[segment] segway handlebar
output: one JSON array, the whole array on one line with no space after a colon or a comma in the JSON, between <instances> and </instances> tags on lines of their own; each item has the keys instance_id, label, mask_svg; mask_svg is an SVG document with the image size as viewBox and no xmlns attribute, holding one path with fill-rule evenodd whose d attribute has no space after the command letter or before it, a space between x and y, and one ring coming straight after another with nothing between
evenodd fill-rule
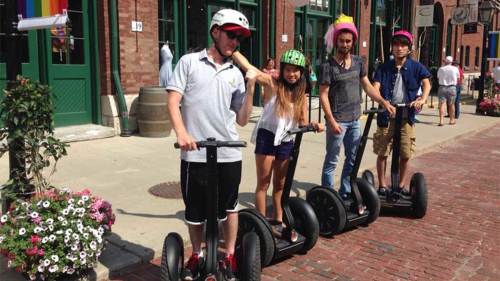
<instances>
[{"instance_id":1,"label":"segway handlebar","mask_svg":"<svg viewBox=\"0 0 500 281\"><path fill-rule=\"evenodd\" d=\"M365 110L364 109L363 114L378 113L382 113L386 111L386 109L382 108L370 108L372 109Z\"/></svg>"},{"instance_id":2,"label":"segway handlebar","mask_svg":"<svg viewBox=\"0 0 500 281\"><path fill-rule=\"evenodd\" d=\"M197 141L196 144L198 148L209 147L246 147L247 145L246 141L218 141L213 138L209 138L205 141ZM176 142L175 144L174 142L174 147L178 149L180 148L180 145Z\"/></svg>"},{"instance_id":3,"label":"segway handlebar","mask_svg":"<svg viewBox=\"0 0 500 281\"><path fill-rule=\"evenodd\" d=\"M287 133L290 135L301 133L310 132L315 132L316 130L310 123L309 125L303 126L301 126L297 128L290 129Z\"/></svg>"}]
</instances>

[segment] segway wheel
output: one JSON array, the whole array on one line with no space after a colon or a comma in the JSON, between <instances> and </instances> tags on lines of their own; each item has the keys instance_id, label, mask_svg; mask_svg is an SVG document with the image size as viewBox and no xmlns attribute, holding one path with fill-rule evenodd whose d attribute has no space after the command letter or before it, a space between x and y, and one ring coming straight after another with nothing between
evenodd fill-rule
<instances>
[{"instance_id":1,"label":"segway wheel","mask_svg":"<svg viewBox=\"0 0 500 281\"><path fill-rule=\"evenodd\" d=\"M369 170L364 170L361 177L365 180L374 188L375 188L375 181L374 174Z\"/></svg>"},{"instance_id":2,"label":"segway wheel","mask_svg":"<svg viewBox=\"0 0 500 281\"><path fill-rule=\"evenodd\" d=\"M266 220L257 210L251 209L244 209L239 211L239 215L238 217L239 221L238 230L238 240L237 245L242 245L244 235L250 232L255 232L259 238L260 246L261 266L266 266L270 264L273 258L274 254L275 247L275 243L271 227Z\"/></svg>"},{"instance_id":3,"label":"segway wheel","mask_svg":"<svg viewBox=\"0 0 500 281\"><path fill-rule=\"evenodd\" d=\"M160 280L163 281L177 281L181 278L181 274L183 269L184 254L183 241L178 233L169 233L165 239L162 252Z\"/></svg>"},{"instance_id":4,"label":"segway wheel","mask_svg":"<svg viewBox=\"0 0 500 281\"><path fill-rule=\"evenodd\" d=\"M295 223L295 227L298 232L306 237L302 250L304 253L308 251L313 248L316 243L318 239L319 233L319 223L316 215L312 207L304 200L300 198L296 197L289 198L289 204Z\"/></svg>"},{"instance_id":5,"label":"segway wheel","mask_svg":"<svg viewBox=\"0 0 500 281\"><path fill-rule=\"evenodd\" d=\"M421 218L425 216L427 209L427 198L428 200L427 187L423 173L416 173L411 177L410 187L410 191L412 199L413 204L412 209L413 216L416 218Z\"/></svg>"},{"instance_id":6,"label":"segway wheel","mask_svg":"<svg viewBox=\"0 0 500 281\"><path fill-rule=\"evenodd\" d=\"M340 199L332 190L320 186L316 186L307 192L307 201L313 209L317 217L319 224L319 234L323 236L331 236L340 233L344 229L346 222L346 212L343 204Z\"/></svg>"},{"instance_id":7,"label":"segway wheel","mask_svg":"<svg viewBox=\"0 0 500 281\"><path fill-rule=\"evenodd\" d=\"M260 242L259 236L254 232L244 233L242 240L241 247L241 255L239 261L239 280L244 281L260 281L261 271L261 267Z\"/></svg>"},{"instance_id":8,"label":"segway wheel","mask_svg":"<svg viewBox=\"0 0 500 281\"><path fill-rule=\"evenodd\" d=\"M381 205L378 195L373 187L373 185L363 178L357 178L357 185L362 196L364 204L365 204L369 212L369 215L365 223L367 225L373 222L378 218L380 213Z\"/></svg>"}]
</instances>

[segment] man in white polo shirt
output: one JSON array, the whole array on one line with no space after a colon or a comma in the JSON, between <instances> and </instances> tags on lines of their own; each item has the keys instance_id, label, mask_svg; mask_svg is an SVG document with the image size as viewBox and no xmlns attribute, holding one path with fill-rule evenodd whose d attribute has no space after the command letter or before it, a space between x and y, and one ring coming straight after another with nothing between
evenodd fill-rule
<instances>
[{"instance_id":1,"label":"man in white polo shirt","mask_svg":"<svg viewBox=\"0 0 500 281\"><path fill-rule=\"evenodd\" d=\"M455 114L456 85L459 78L459 72L458 68L452 65L453 59L450 55L445 58L445 65L439 68L437 75L439 83L438 95L439 101L439 126L443 126L446 104L448 105L448 112L450 120L448 124L453 125L456 123L454 114Z\"/></svg>"},{"instance_id":2,"label":"man in white polo shirt","mask_svg":"<svg viewBox=\"0 0 500 281\"><path fill-rule=\"evenodd\" d=\"M188 225L193 252L183 272L183 280L194 280L199 277L204 260L201 248L203 225L206 219L205 205L207 185L206 178L206 149L198 150L195 142L212 137L222 141L232 141L239 140L236 123L242 126L247 124L251 113L256 73L249 70L246 75L248 80L246 94L244 79L239 69L234 65L230 57L244 38L250 36L249 24L247 18L239 12L231 9L222 9L213 16L210 28L210 33L213 43L210 47L199 52L185 55L180 59L167 86L169 115L181 149L181 186L185 207L185 219ZM226 250L226 257L220 267L226 280L235 280L236 261L234 255L238 224L237 202L239 185L241 179L242 155L239 148L224 147L218 149L218 169L219 183L218 218L224 221L223 226Z\"/></svg>"}]
</instances>

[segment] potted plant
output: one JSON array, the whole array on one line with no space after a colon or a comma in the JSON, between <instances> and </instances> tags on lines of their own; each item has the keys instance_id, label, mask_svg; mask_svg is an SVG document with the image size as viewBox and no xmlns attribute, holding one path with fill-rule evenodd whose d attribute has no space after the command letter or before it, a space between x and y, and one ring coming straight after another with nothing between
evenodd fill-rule
<instances>
[{"instance_id":1,"label":"potted plant","mask_svg":"<svg viewBox=\"0 0 500 281\"><path fill-rule=\"evenodd\" d=\"M59 190L51 185L43 173L44 168L52 167L50 175L55 172L57 161L66 154L67 145L54 137L53 107L50 88L36 81L18 76L15 85L6 91L3 99L0 104L0 119L5 127L0 133L0 157L8 151L17 161L18 165L11 170L10 179L2 188L3 197L8 196L12 201L6 213L0 215L0 253L7 257L8 267L25 274L32 280L56 280L60 278L66 280L67 275L75 275L95 266L105 246L104 235L110 231L115 219L110 203L94 195L88 190L73 192L68 189Z\"/></svg>"}]
</instances>

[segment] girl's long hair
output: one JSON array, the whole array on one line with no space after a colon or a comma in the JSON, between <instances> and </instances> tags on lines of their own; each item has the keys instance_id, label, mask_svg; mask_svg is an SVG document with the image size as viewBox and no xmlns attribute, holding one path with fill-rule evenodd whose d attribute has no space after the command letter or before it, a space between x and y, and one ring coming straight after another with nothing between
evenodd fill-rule
<instances>
[{"instance_id":1,"label":"girl's long hair","mask_svg":"<svg viewBox=\"0 0 500 281\"><path fill-rule=\"evenodd\" d=\"M280 69L280 75L278 81L278 85L276 101L276 113L278 117L292 116L295 122L299 122L305 118L303 111L303 107L306 100L305 96L306 84L306 80L304 76L304 70L301 70L301 76L294 86L291 90L287 87L286 83L287 83L284 77L284 63L282 63ZM293 105L293 113L292 110L292 103Z\"/></svg>"}]
</instances>

